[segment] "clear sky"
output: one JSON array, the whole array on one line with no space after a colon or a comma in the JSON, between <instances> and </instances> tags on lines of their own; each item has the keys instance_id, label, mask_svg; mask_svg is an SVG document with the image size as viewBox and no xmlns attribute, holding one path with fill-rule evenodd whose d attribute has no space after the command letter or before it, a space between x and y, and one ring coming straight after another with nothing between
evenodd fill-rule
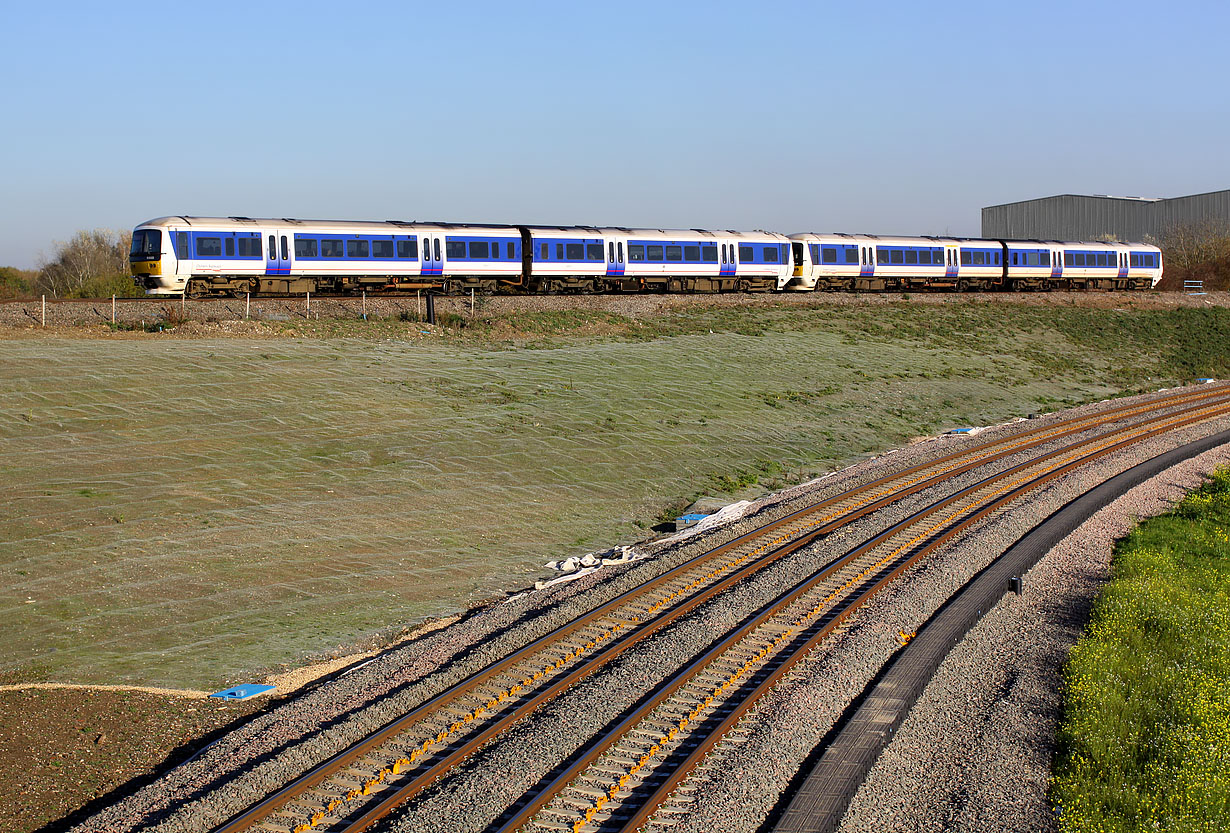
<instances>
[{"instance_id":1,"label":"clear sky","mask_svg":"<svg viewBox=\"0 0 1230 833\"><path fill-rule=\"evenodd\" d=\"M544 223L897 233L978 234L981 206L1065 192L1171 197L1230 187L1230 5L1223 2L856 3L584 2L397 2L27 3L5 0L0 35L0 264L30 268L78 228L128 228L153 217L176 214Z\"/></svg>"}]
</instances>

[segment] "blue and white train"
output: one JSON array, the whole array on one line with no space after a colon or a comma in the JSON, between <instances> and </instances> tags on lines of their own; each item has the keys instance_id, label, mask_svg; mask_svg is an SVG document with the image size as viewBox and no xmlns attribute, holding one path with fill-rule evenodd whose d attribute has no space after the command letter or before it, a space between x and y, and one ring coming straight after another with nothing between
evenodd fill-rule
<instances>
[{"instance_id":1,"label":"blue and white train","mask_svg":"<svg viewBox=\"0 0 1230 833\"><path fill-rule=\"evenodd\" d=\"M1141 289L1153 286L1161 279L1161 251L1145 244L1072 243L862 235L621 228L478 225L439 223L324 221L176 216L144 222L134 230L129 264L136 284L150 295L216 296L220 295L430 291L446 293L507 290L537 293L652 292L738 292L941 288L963 290L1079 288Z\"/></svg>"}]
</instances>

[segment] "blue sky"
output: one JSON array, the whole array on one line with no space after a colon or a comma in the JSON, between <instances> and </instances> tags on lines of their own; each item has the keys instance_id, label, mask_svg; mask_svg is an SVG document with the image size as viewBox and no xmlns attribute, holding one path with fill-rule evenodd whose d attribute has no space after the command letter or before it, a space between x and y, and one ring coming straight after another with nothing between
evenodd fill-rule
<instances>
[{"instance_id":1,"label":"blue sky","mask_svg":"<svg viewBox=\"0 0 1230 833\"><path fill-rule=\"evenodd\" d=\"M1230 3L536 3L258 2L205 4L8 3L0 39L0 264L30 268L78 228L129 228L151 217L175 214L593 224L899 233L978 234L983 205L1066 192L1170 197L1230 187Z\"/></svg>"}]
</instances>

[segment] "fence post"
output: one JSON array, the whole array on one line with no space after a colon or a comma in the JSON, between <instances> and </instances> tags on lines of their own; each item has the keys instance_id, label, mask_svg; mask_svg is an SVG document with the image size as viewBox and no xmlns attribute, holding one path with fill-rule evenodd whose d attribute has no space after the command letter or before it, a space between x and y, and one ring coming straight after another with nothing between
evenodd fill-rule
<instances>
[{"instance_id":1,"label":"fence post","mask_svg":"<svg viewBox=\"0 0 1230 833\"><path fill-rule=\"evenodd\" d=\"M250 292L246 293L245 310L245 320L248 320L250 313Z\"/></svg>"},{"instance_id":2,"label":"fence post","mask_svg":"<svg viewBox=\"0 0 1230 833\"><path fill-rule=\"evenodd\" d=\"M46 298L45 293L42 297L41 326L45 327L46 311Z\"/></svg>"},{"instance_id":3,"label":"fence post","mask_svg":"<svg viewBox=\"0 0 1230 833\"><path fill-rule=\"evenodd\" d=\"M306 293L306 307L307 317L311 318L310 317L310 289Z\"/></svg>"},{"instance_id":4,"label":"fence post","mask_svg":"<svg viewBox=\"0 0 1230 833\"><path fill-rule=\"evenodd\" d=\"M362 314L363 320L367 320L366 311L366 293L364 289L362 295Z\"/></svg>"},{"instance_id":5,"label":"fence post","mask_svg":"<svg viewBox=\"0 0 1230 833\"><path fill-rule=\"evenodd\" d=\"M111 322L114 326L116 323L116 296L117 295L113 294L112 299L112 309Z\"/></svg>"},{"instance_id":6,"label":"fence post","mask_svg":"<svg viewBox=\"0 0 1230 833\"><path fill-rule=\"evenodd\" d=\"M473 317L475 310L475 291L474 287L471 287L470 309L471 317Z\"/></svg>"},{"instance_id":7,"label":"fence post","mask_svg":"<svg viewBox=\"0 0 1230 833\"><path fill-rule=\"evenodd\" d=\"M416 297L417 319L421 324L422 321L422 305L421 288L416 291Z\"/></svg>"}]
</instances>

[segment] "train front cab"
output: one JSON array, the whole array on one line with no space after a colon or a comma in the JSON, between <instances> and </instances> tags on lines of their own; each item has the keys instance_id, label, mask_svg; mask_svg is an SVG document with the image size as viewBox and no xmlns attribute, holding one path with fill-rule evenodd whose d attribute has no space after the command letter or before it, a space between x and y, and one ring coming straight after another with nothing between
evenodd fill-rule
<instances>
[{"instance_id":1,"label":"train front cab","mask_svg":"<svg viewBox=\"0 0 1230 833\"><path fill-rule=\"evenodd\" d=\"M177 263L173 247L170 243L170 231L158 227L146 226L134 229L129 258L130 272L135 286L152 295L168 295L182 293L187 278L177 274Z\"/></svg>"}]
</instances>

